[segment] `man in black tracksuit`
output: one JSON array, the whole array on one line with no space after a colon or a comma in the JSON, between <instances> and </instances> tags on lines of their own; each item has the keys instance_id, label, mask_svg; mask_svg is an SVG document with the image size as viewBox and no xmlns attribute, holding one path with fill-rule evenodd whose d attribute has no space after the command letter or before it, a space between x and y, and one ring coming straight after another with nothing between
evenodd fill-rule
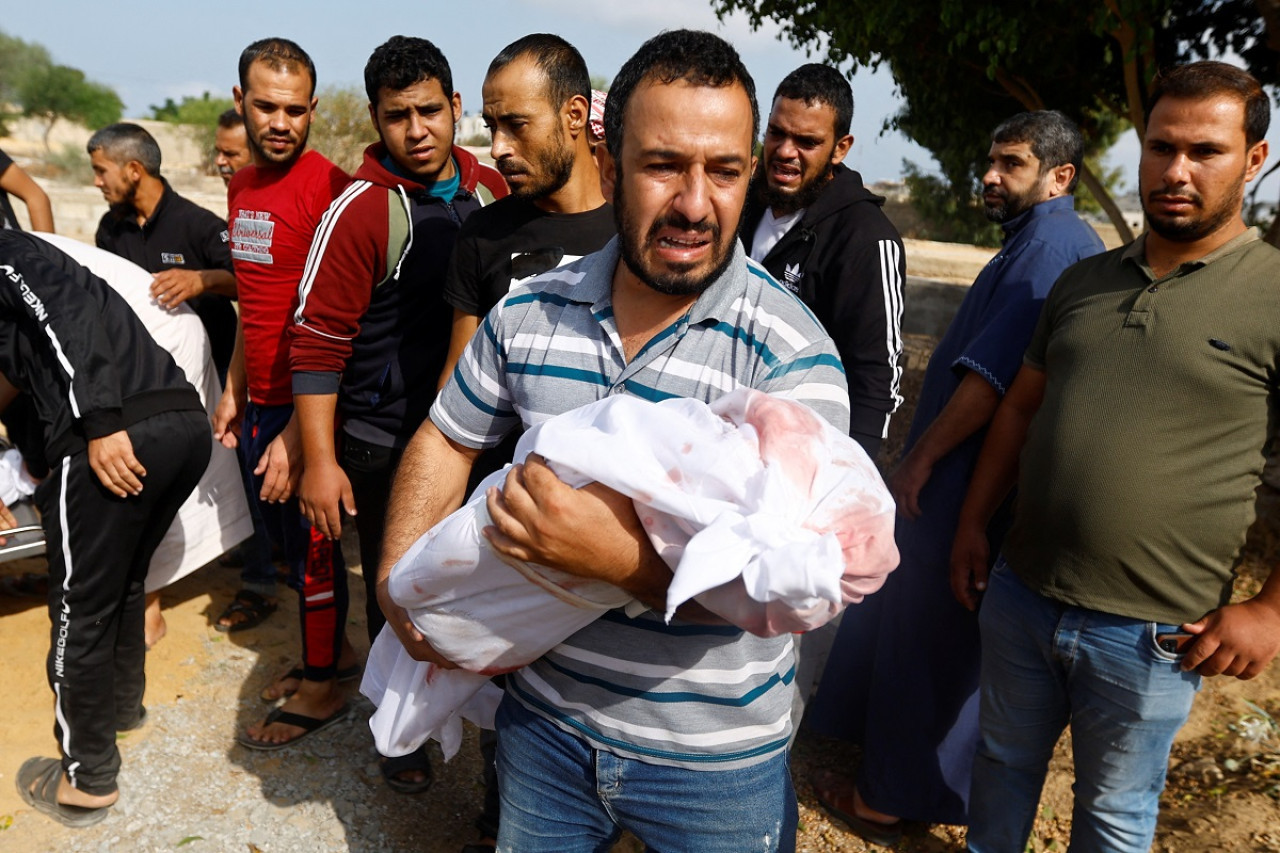
<instances>
[{"instance_id":1,"label":"man in black tracksuit","mask_svg":"<svg viewBox=\"0 0 1280 853\"><path fill-rule=\"evenodd\" d=\"M835 341L848 376L851 410L850 433L874 459L887 432L889 420L900 404L902 291L905 274L905 258L899 233L882 211L883 199L865 189L860 175L841 164L854 139L848 134L854 105L849 84L834 68L810 63L789 74L777 88L767 126L761 161L748 202L741 234L748 254L808 305Z\"/></svg>"},{"instance_id":2,"label":"man in black tracksuit","mask_svg":"<svg viewBox=\"0 0 1280 853\"><path fill-rule=\"evenodd\" d=\"M45 528L50 577L51 646L47 674L55 696L55 732L63 757L29 759L17 774L18 789L29 805L67 825L82 826L100 821L117 797L116 775L120 764L115 733L138 726L144 717L144 581L152 554L207 465L211 448L210 428L200 399L169 354L157 346L127 304L106 284L50 244L18 231L0 231L0 367L8 400L17 390L30 394L43 429L44 449L52 470L35 492Z\"/></svg>"}]
</instances>

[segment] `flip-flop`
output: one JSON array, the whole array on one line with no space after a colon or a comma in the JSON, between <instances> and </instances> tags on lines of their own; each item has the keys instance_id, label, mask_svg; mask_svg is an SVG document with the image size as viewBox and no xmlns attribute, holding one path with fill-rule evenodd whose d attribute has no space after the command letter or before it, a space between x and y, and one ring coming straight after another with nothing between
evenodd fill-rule
<instances>
[{"instance_id":1,"label":"flip-flop","mask_svg":"<svg viewBox=\"0 0 1280 853\"><path fill-rule=\"evenodd\" d=\"M294 667L276 679L272 684L262 690L260 697L261 701L270 703L289 698L295 694L297 690L287 691L274 698L267 695L267 690L274 684L287 680L303 680L305 673L302 667ZM337 670L335 677L339 683L349 682L360 677L362 673L362 666L359 662L348 667Z\"/></svg>"},{"instance_id":2,"label":"flip-flop","mask_svg":"<svg viewBox=\"0 0 1280 853\"><path fill-rule=\"evenodd\" d=\"M388 787L397 792L404 794L416 794L429 790L433 781L430 760L425 745L405 755L384 758L380 764L381 773ZM419 770L425 777L420 781L412 781L400 778L398 774Z\"/></svg>"},{"instance_id":3,"label":"flip-flop","mask_svg":"<svg viewBox=\"0 0 1280 853\"><path fill-rule=\"evenodd\" d=\"M284 711L280 708L275 709L267 715L263 726L278 723L294 726L304 729L303 733L287 741L274 743L256 740L245 731L240 732L236 738L238 743L247 748L262 751L273 751L290 747L309 736L345 719L351 710L351 703L345 703L335 712L327 718L317 718Z\"/></svg>"},{"instance_id":4,"label":"flip-flop","mask_svg":"<svg viewBox=\"0 0 1280 853\"><path fill-rule=\"evenodd\" d=\"M110 806L92 808L63 804L57 801L57 793L62 774L61 760L57 758L33 757L24 762L16 776L16 785L22 799L33 808L67 827L80 828L91 826L100 822L107 816Z\"/></svg>"},{"instance_id":5,"label":"flip-flop","mask_svg":"<svg viewBox=\"0 0 1280 853\"><path fill-rule=\"evenodd\" d=\"M828 770L816 773L811 781L815 798L824 809L845 823L852 832L867 841L880 846L890 847L903 837L903 822L900 818L892 823L883 823L858 816L851 804L848 808L842 807L839 788L848 783Z\"/></svg>"},{"instance_id":6,"label":"flip-flop","mask_svg":"<svg viewBox=\"0 0 1280 853\"><path fill-rule=\"evenodd\" d=\"M215 621L214 626L215 630L225 633L233 633L257 627L278 609L278 604L271 603L263 596L251 590L243 589L236 593L233 599ZM238 615L244 616L243 620L230 624L222 624L221 620Z\"/></svg>"}]
</instances>

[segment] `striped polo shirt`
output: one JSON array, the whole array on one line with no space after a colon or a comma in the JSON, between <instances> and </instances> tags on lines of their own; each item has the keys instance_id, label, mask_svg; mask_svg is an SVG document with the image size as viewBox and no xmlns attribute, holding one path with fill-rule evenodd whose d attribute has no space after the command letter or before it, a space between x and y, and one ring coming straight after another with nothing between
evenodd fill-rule
<instances>
[{"instance_id":1,"label":"striped polo shirt","mask_svg":"<svg viewBox=\"0 0 1280 853\"><path fill-rule=\"evenodd\" d=\"M848 427L848 391L835 346L808 309L746 256L736 242L732 261L682 318L657 335L627 364L611 306L611 283L619 257L616 237L603 250L516 287L486 318L430 412L433 421L446 436L470 448L491 447L517 426L528 427L611 394L630 394L654 401L684 396L709 402L743 385L807 403L842 432ZM578 632L536 662L508 678L508 690L527 707L600 749L650 762L693 768L732 769L765 760L787 746L794 675L791 637L763 639L736 628L663 621L651 611L632 619L616 609Z\"/></svg>"}]
</instances>

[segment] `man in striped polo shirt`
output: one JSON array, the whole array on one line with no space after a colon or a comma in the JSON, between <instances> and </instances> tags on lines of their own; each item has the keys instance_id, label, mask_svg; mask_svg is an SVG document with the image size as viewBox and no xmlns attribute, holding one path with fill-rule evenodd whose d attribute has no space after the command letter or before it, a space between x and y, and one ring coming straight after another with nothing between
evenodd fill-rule
<instances>
[{"instance_id":1,"label":"man in striped polo shirt","mask_svg":"<svg viewBox=\"0 0 1280 853\"><path fill-rule=\"evenodd\" d=\"M514 289L487 317L406 453L391 495L379 599L404 645L418 658L442 662L385 592L390 566L422 532L460 505L471 462L508 432L613 394L711 399L746 385L806 402L842 431L848 426L848 390L834 345L805 306L746 258L736 238L754 159L751 152L758 118L753 82L733 48L712 34L675 30L650 39L622 68L609 95L601 184L614 205L620 234L601 251ZM666 626L659 615L671 575L642 532L630 501L598 485L570 490L536 457L512 468L503 490L489 493L490 542L504 554L615 583L655 609L634 618L612 611L509 679L498 717L498 764L502 801L501 849L564 852L598 850L625 827L653 849L794 850L797 814L788 768L793 658L790 638L762 639L720 622L692 605Z\"/></svg>"}]
</instances>

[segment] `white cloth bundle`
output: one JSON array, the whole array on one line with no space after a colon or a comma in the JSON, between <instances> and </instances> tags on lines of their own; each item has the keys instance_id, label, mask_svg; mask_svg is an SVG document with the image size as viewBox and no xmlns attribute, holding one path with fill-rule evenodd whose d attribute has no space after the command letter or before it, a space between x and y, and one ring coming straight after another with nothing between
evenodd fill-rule
<instances>
[{"instance_id":1,"label":"white cloth bundle","mask_svg":"<svg viewBox=\"0 0 1280 853\"><path fill-rule=\"evenodd\" d=\"M515 458L539 452L565 482L578 488L594 480L631 497L655 548L674 571L665 608L667 619L690 598L743 629L767 636L818 628L849 604L878 589L899 559L893 537L894 504L873 463L858 444L799 403L741 388L708 405L688 398L651 403L627 395L610 397L538 424L520 439ZM371 722L380 753L391 755L409 753L428 738L439 739L450 757L460 739L459 712L492 674L510 671L531 662L607 609L635 603L621 589L537 565L504 563L480 533L489 522L484 501L485 488L502 483L503 471L478 486L468 504L423 535L392 569L389 591L436 650L461 668L446 671L410 658L388 628L376 641L361 689L379 706ZM484 725L492 718L492 699L471 706L462 716Z\"/></svg>"},{"instance_id":2,"label":"white cloth bundle","mask_svg":"<svg viewBox=\"0 0 1280 853\"><path fill-rule=\"evenodd\" d=\"M205 471L193 492L182 504L175 519L153 555L145 583L147 594L163 588L204 566L252 534L252 523L235 452L221 445L210 433L211 457ZM39 233L35 235L55 246L109 284L129 305L158 345L168 352L197 392L211 418L223 391L212 358L211 346L200 319L188 303L166 310L150 294L152 275L126 259L60 235Z\"/></svg>"}]
</instances>

